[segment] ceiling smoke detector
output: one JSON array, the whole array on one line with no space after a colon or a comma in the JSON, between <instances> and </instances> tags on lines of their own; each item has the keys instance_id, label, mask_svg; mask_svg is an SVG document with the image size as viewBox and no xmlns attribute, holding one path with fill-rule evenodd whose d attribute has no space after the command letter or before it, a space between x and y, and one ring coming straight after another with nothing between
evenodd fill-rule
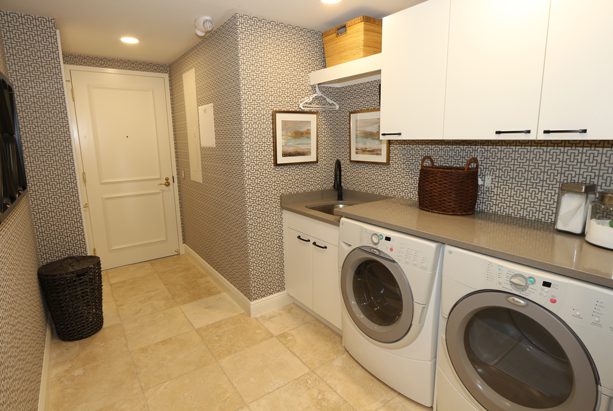
<instances>
[{"instance_id":1,"label":"ceiling smoke detector","mask_svg":"<svg viewBox=\"0 0 613 411\"><path fill-rule=\"evenodd\" d=\"M196 18L194 23L195 29L195 34L202 37L208 32L213 31L213 18L209 16L203 16Z\"/></svg>"}]
</instances>

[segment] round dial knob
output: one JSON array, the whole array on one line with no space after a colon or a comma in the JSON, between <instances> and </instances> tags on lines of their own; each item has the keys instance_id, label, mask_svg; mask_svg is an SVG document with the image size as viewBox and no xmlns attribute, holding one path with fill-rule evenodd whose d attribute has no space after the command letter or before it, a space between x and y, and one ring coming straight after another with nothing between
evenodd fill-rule
<instances>
[{"instance_id":1,"label":"round dial knob","mask_svg":"<svg viewBox=\"0 0 613 411\"><path fill-rule=\"evenodd\" d=\"M379 244L380 240L378 234L374 233L371 236L371 242L376 245Z\"/></svg>"},{"instance_id":2,"label":"round dial knob","mask_svg":"<svg viewBox=\"0 0 613 411\"><path fill-rule=\"evenodd\" d=\"M509 280L510 283L513 288L519 291L523 291L527 290L530 284L529 285L528 279L524 276L520 274L514 274Z\"/></svg>"}]
</instances>

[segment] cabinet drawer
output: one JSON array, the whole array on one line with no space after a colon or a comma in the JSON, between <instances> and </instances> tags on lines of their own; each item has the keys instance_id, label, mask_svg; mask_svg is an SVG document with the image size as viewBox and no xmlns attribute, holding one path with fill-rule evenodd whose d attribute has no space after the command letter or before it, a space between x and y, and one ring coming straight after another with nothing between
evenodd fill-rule
<instances>
[{"instance_id":1,"label":"cabinet drawer","mask_svg":"<svg viewBox=\"0 0 613 411\"><path fill-rule=\"evenodd\" d=\"M283 210L283 223L285 227L288 227L300 232L307 233L312 236L331 244L337 245L339 237L338 234L339 229L338 226L325 223L294 213Z\"/></svg>"}]
</instances>

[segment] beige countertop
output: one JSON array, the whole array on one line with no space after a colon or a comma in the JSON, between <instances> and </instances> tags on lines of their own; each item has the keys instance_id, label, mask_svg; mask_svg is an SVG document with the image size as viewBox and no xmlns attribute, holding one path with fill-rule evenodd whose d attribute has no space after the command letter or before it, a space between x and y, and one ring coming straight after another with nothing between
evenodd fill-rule
<instances>
[{"instance_id":1,"label":"beige countertop","mask_svg":"<svg viewBox=\"0 0 613 411\"><path fill-rule=\"evenodd\" d=\"M398 199L386 199L356 205L337 211L338 215L423 238L540 269L603 286L613 289L613 251L594 246L586 242L583 237L556 231L551 224L515 218L482 213L470 216L449 216L419 210L415 201Z\"/></svg>"},{"instance_id":2,"label":"beige countertop","mask_svg":"<svg viewBox=\"0 0 613 411\"><path fill-rule=\"evenodd\" d=\"M327 223L339 226L341 217L338 215L332 215L328 214L308 208L308 207L326 204L337 201L337 193L333 190L316 191L287 194L281 195L281 208L296 213ZM344 202L351 203L362 203L384 199L389 197L373 194L349 190L344 190L343 194Z\"/></svg>"}]
</instances>

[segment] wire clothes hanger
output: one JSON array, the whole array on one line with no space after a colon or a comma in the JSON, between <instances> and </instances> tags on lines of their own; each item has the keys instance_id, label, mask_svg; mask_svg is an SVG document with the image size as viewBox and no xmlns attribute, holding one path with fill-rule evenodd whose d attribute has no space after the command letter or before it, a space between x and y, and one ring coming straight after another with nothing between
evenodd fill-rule
<instances>
[{"instance_id":1,"label":"wire clothes hanger","mask_svg":"<svg viewBox=\"0 0 613 411\"><path fill-rule=\"evenodd\" d=\"M312 109L319 110L339 110L339 105L335 102L320 92L318 85L315 86L316 93L310 96L305 98L300 101L299 107L304 110ZM315 100L319 98L325 100L325 103L319 103Z\"/></svg>"}]
</instances>

